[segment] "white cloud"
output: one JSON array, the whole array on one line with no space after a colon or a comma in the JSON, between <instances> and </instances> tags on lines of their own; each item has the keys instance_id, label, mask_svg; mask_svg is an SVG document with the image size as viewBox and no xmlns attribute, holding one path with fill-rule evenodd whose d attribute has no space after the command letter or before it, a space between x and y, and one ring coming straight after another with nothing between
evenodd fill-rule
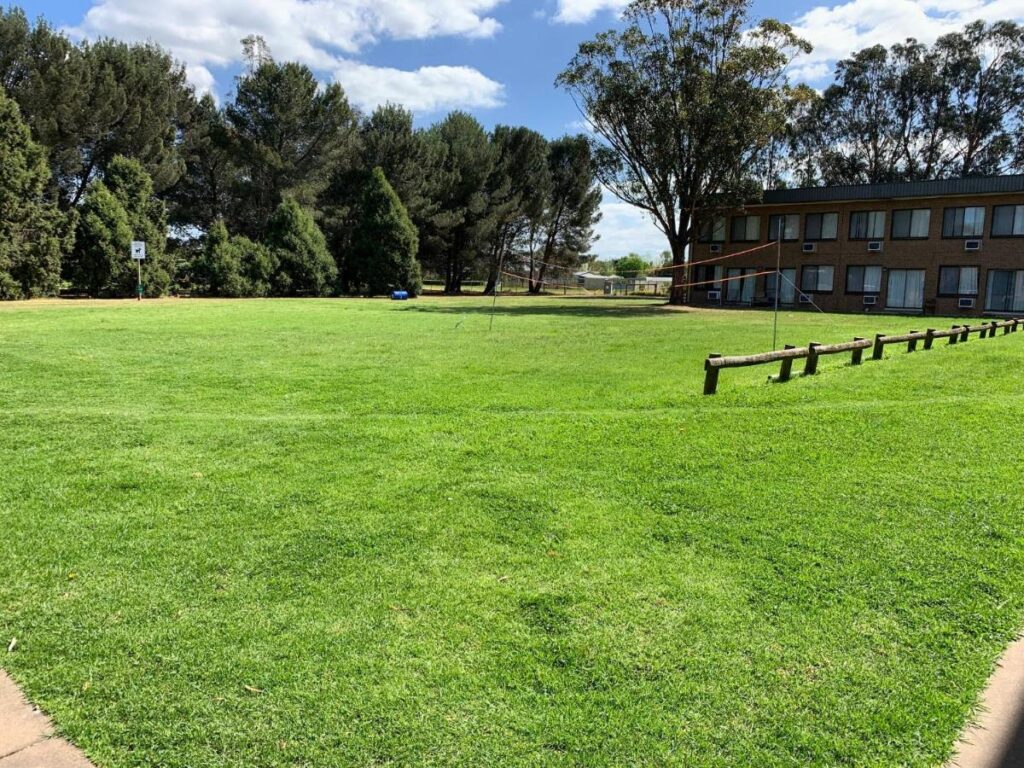
<instances>
[{"instance_id":1,"label":"white cloud","mask_svg":"<svg viewBox=\"0 0 1024 768\"><path fill-rule=\"evenodd\" d=\"M828 78L835 60L847 57L854 51L877 44L890 45L912 37L928 44L943 34L957 30L973 20L1024 19L1024 0L852 0L832 6L817 6L797 18L793 23L796 31L815 45L813 53L800 59L794 66L794 78L813 82Z\"/></svg>"},{"instance_id":2,"label":"white cloud","mask_svg":"<svg viewBox=\"0 0 1024 768\"><path fill-rule=\"evenodd\" d=\"M195 89L196 93L200 96L210 93L216 98L216 94L214 90L215 83L215 79L212 73L204 66L191 66L186 66L186 76L188 81Z\"/></svg>"},{"instance_id":3,"label":"white cloud","mask_svg":"<svg viewBox=\"0 0 1024 768\"><path fill-rule=\"evenodd\" d=\"M603 218L596 227L596 231L600 236L591 250L603 259L621 258L629 253L634 252L652 261L656 262L660 253L668 249L668 243L663 233L658 230L648 214L635 207L606 196L601 207Z\"/></svg>"},{"instance_id":4,"label":"white cloud","mask_svg":"<svg viewBox=\"0 0 1024 768\"><path fill-rule=\"evenodd\" d=\"M469 67L424 67L413 71L376 67L353 61L343 61L334 71L335 78L345 89L352 102L367 111L388 102L401 104L413 111L431 112L455 106L470 108L493 107L503 104L503 86Z\"/></svg>"},{"instance_id":5,"label":"white cloud","mask_svg":"<svg viewBox=\"0 0 1024 768\"><path fill-rule=\"evenodd\" d=\"M241 38L251 34L263 35L276 59L298 61L320 72L345 73L348 85L360 93L365 103L369 89L379 85L392 89L379 98L425 108L492 106L500 102L501 86L473 69L450 66L428 67L412 72L372 67L351 61L353 56L382 39L419 40L442 36L489 38L502 27L489 13L507 0L260 0L97 0L73 33L87 37L109 36L131 40L152 40L164 46L188 66L190 81L200 90L213 90L214 82L208 66L228 66L241 60ZM439 96L432 98L420 92L417 85L438 89Z\"/></svg>"},{"instance_id":6,"label":"white cloud","mask_svg":"<svg viewBox=\"0 0 1024 768\"><path fill-rule=\"evenodd\" d=\"M558 5L555 20L564 23L584 23L590 21L603 11L619 12L627 6L629 0L558 0Z\"/></svg>"}]
</instances>

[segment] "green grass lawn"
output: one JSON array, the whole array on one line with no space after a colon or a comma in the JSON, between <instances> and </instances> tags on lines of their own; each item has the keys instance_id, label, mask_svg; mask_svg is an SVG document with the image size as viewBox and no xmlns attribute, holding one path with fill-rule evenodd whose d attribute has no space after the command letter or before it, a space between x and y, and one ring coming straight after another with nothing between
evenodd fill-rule
<instances>
[{"instance_id":1,"label":"green grass lawn","mask_svg":"<svg viewBox=\"0 0 1024 768\"><path fill-rule=\"evenodd\" d=\"M503 299L489 334L487 300L427 300L405 303L336 300L18 305L0 307L0 662L101 767L458 765L465 766L937 766L946 756L1001 650L1024 621L1024 400L1021 393L1024 333L907 355L889 347L886 361L855 368L829 357L817 377L769 386L766 367L723 371L718 397L700 396L706 354L763 352L771 347L771 315L763 312L669 312L643 302ZM921 319L795 313L782 316L780 342L833 341L924 327Z\"/></svg>"}]
</instances>

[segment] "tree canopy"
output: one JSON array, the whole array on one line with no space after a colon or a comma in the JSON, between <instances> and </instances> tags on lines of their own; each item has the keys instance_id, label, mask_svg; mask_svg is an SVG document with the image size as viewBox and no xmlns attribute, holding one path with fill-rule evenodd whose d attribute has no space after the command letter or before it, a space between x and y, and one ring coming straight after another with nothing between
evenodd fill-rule
<instances>
[{"instance_id":1,"label":"tree canopy","mask_svg":"<svg viewBox=\"0 0 1024 768\"><path fill-rule=\"evenodd\" d=\"M616 197L648 213L668 240L676 266L685 264L685 248L696 233L696 212L742 203L757 193L756 171L786 123L790 93L786 72L791 59L811 48L786 25L769 18L749 25L749 0L635 0L624 11L625 28L605 32L583 44L557 82L571 93L596 136L595 155L598 178ZM675 303L685 298L678 285L671 296Z\"/></svg>"}]
</instances>

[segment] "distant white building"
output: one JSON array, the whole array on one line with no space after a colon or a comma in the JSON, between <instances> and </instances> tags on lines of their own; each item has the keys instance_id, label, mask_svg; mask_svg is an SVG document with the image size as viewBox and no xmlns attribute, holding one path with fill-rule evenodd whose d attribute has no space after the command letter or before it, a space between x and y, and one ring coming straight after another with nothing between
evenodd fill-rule
<instances>
[{"instance_id":1,"label":"distant white building","mask_svg":"<svg viewBox=\"0 0 1024 768\"><path fill-rule=\"evenodd\" d=\"M600 291L605 291L607 285L615 285L624 281L622 277L615 275L603 275L587 271L575 273L577 286L584 288L585 290Z\"/></svg>"}]
</instances>

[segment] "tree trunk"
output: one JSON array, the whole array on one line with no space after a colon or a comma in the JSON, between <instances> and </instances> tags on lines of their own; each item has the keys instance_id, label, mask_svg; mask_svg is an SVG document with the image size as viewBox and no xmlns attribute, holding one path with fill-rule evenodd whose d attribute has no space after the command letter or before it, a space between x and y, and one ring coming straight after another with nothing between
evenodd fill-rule
<instances>
[{"instance_id":1,"label":"tree trunk","mask_svg":"<svg viewBox=\"0 0 1024 768\"><path fill-rule=\"evenodd\" d=\"M688 291L687 285L688 281L687 276L688 270L684 268L685 262L686 244L683 238L670 238L670 246L672 254L672 283L669 300L669 304L680 306L686 304Z\"/></svg>"}]
</instances>

